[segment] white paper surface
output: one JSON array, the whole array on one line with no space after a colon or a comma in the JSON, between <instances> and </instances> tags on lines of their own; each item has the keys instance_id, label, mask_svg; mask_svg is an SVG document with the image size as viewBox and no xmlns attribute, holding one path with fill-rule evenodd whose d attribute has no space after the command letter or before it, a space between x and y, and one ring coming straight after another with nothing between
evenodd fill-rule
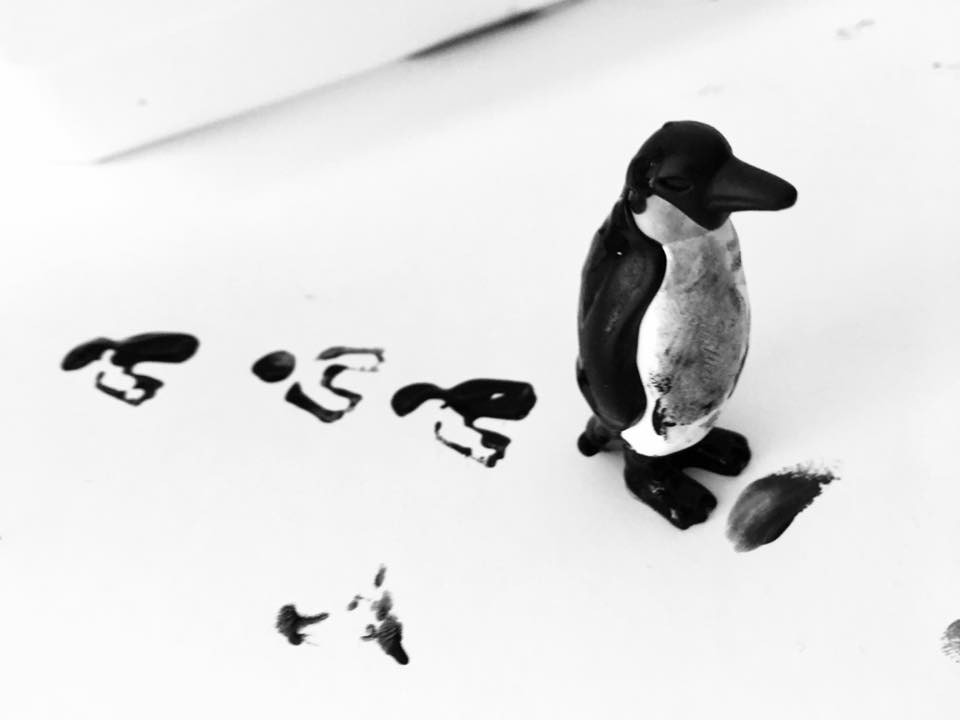
<instances>
[{"instance_id":1,"label":"white paper surface","mask_svg":"<svg viewBox=\"0 0 960 720\"><path fill-rule=\"evenodd\" d=\"M958 352L954 169L960 156L957 7L948 2L734 2L584 3L543 23L424 61L412 62L118 163L92 168L2 168L0 319L5 330L0 415L0 716L7 718L541 718L954 718L960 667L940 653L940 634L960 613L955 445ZM739 479L697 474L720 499L711 521L681 534L627 493L618 457L582 458L574 444L588 413L574 383L578 274L591 237L619 192L628 161L642 141L666 119L703 119L725 132L738 156L796 184L800 201L789 212L735 216L753 309L751 357L720 425L747 433L755 459ZM527 420L501 425L514 442L492 471L444 449L432 439L433 406L400 420L388 408L392 391L416 380L446 385L483 375L531 381L540 400ZM152 330L192 332L202 343L192 361L155 369L166 384L151 403L132 409L94 390L92 373L61 373L57 363L72 346L101 334L116 338ZM386 347L382 370L342 383L366 396L353 414L328 427L282 401L286 384L261 384L248 369L265 352L286 348L302 361L337 343ZM841 477L777 541L752 553L736 554L724 536L726 514L748 481L807 459L832 463ZM367 591L379 563L385 563L411 662L403 668L359 638L365 619L342 611L354 593ZM290 647L272 628L275 612L285 603L333 616L312 633L320 647ZM875 24L837 35L866 17Z\"/></svg>"},{"instance_id":2,"label":"white paper surface","mask_svg":"<svg viewBox=\"0 0 960 720\"><path fill-rule=\"evenodd\" d=\"M0 0L0 83L6 102L6 114L21 120L16 143L0 142L0 151L29 152L29 156L74 161L99 160L348 78L478 27L549 3L545 1L461 0L452 3L439 0L183 0L91 0L73 4L55 0Z\"/></svg>"}]
</instances>

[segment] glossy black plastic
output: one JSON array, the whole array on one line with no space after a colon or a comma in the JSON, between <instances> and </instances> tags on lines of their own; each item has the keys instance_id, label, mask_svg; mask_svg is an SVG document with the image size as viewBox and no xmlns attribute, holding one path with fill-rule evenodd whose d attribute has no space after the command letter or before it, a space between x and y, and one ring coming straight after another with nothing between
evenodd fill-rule
<instances>
[{"instance_id":1,"label":"glossy black plastic","mask_svg":"<svg viewBox=\"0 0 960 720\"><path fill-rule=\"evenodd\" d=\"M698 444L662 458L638 455L620 439L620 433L643 420L650 409L637 366L638 333L649 305L661 287L668 263L662 244L639 231L633 216L644 212L648 198L656 194L708 231L724 225L731 212L750 210L780 210L796 203L796 188L780 178L735 158L726 139L711 126L692 121L668 122L642 145L629 164L623 191L593 239L582 271L578 318L579 353L576 376L581 391L594 414L577 443L581 452L588 456L607 449L622 449L625 455L625 478L630 490L680 529L704 521L717 502L709 492L681 471L687 467L701 467L724 474L740 473L751 455L745 437L716 427Z\"/></svg>"}]
</instances>

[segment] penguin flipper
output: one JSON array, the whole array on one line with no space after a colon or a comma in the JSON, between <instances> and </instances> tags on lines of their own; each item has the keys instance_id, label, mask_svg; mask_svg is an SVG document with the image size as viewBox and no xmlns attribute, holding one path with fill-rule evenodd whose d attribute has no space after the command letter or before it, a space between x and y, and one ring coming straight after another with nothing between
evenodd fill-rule
<instances>
[{"instance_id":1,"label":"penguin flipper","mask_svg":"<svg viewBox=\"0 0 960 720\"><path fill-rule=\"evenodd\" d=\"M629 216L629 209L621 198L614 206L610 215L595 235L582 272L578 323L580 352L578 362L577 378L581 391L594 412L607 426L618 432L635 424L644 415L647 403L642 382L636 364L639 327L647 308L661 286L666 270L666 256L661 246L638 230Z\"/></svg>"}]
</instances>

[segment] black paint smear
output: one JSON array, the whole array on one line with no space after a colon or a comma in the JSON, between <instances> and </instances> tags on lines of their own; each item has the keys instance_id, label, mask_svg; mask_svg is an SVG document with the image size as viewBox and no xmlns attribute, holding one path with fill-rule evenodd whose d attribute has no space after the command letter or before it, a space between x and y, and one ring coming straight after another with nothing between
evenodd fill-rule
<instances>
[{"instance_id":1,"label":"black paint smear","mask_svg":"<svg viewBox=\"0 0 960 720\"><path fill-rule=\"evenodd\" d=\"M472 457L472 449L445 438L441 435L442 423L443 422L437 421L434 426L434 432L435 438L447 447L464 456L469 458Z\"/></svg>"},{"instance_id":2,"label":"black paint smear","mask_svg":"<svg viewBox=\"0 0 960 720\"><path fill-rule=\"evenodd\" d=\"M495 451L485 458L473 456L472 449L445 438L441 435L442 424L439 420L434 427L434 432L436 439L446 446L463 455L487 467L494 467L498 461L504 457L506 449L511 441L508 437L498 433L480 428L473 425L467 426L481 434L481 446Z\"/></svg>"},{"instance_id":3,"label":"black paint smear","mask_svg":"<svg viewBox=\"0 0 960 720\"><path fill-rule=\"evenodd\" d=\"M311 616L304 616L299 614L294 605L288 604L281 608L276 619L275 628L293 645L300 645L306 640L306 636L301 631L307 626L321 622L329 617L329 613L324 612Z\"/></svg>"},{"instance_id":4,"label":"black paint smear","mask_svg":"<svg viewBox=\"0 0 960 720\"><path fill-rule=\"evenodd\" d=\"M738 552L753 550L780 537L798 514L808 507L821 492L821 487L837 479L830 471L816 471L808 468L799 467L783 470L755 481L745 488L729 513L727 535Z\"/></svg>"},{"instance_id":5,"label":"black paint smear","mask_svg":"<svg viewBox=\"0 0 960 720\"><path fill-rule=\"evenodd\" d=\"M296 363L295 356L284 350L280 350L265 355L257 360L251 368L253 373L261 380L268 383L274 383L287 379L293 373Z\"/></svg>"},{"instance_id":6,"label":"black paint smear","mask_svg":"<svg viewBox=\"0 0 960 720\"><path fill-rule=\"evenodd\" d=\"M941 647L944 654L948 657L956 662L960 662L960 620L956 620L947 627L941 638Z\"/></svg>"},{"instance_id":7,"label":"black paint smear","mask_svg":"<svg viewBox=\"0 0 960 720\"><path fill-rule=\"evenodd\" d=\"M536 396L532 385L524 382L493 379L475 379L466 381L446 390L429 383L417 383L403 387L394 394L391 404L395 413L402 417L412 412L429 400L441 400L444 407L450 407L462 417L466 426L480 434L482 446L495 452L485 460L474 458L488 467L493 467L504 455L510 439L502 434L476 427L474 422L483 417L495 419L518 420L525 418L536 404ZM471 449L445 439L440 433L442 425L438 421L434 426L435 437L446 446L467 457L473 457Z\"/></svg>"},{"instance_id":8,"label":"black paint smear","mask_svg":"<svg viewBox=\"0 0 960 720\"><path fill-rule=\"evenodd\" d=\"M384 565L381 565L374 579L374 588L380 588L384 582L387 569Z\"/></svg>"},{"instance_id":9,"label":"black paint smear","mask_svg":"<svg viewBox=\"0 0 960 720\"><path fill-rule=\"evenodd\" d=\"M61 362L61 368L66 371L78 370L100 359L105 352L112 350L111 364L120 368L125 375L134 379L134 390L142 391L139 396L131 398L127 396L129 392L112 387L103 382L106 372L102 371L96 375L95 385L100 391L133 406L139 405L155 396L163 382L150 376L136 374L133 370L136 365L143 362L181 363L191 358L199 347L199 341L196 337L183 333L154 332L141 334L117 341L102 337L84 343L71 350Z\"/></svg>"},{"instance_id":10,"label":"black paint smear","mask_svg":"<svg viewBox=\"0 0 960 720\"><path fill-rule=\"evenodd\" d=\"M383 348L357 348L342 346L334 346L322 351L317 357L318 360L328 360L338 358L348 354L369 354L373 355L377 358L378 364L383 363L385 357Z\"/></svg>"},{"instance_id":11,"label":"black paint smear","mask_svg":"<svg viewBox=\"0 0 960 720\"><path fill-rule=\"evenodd\" d=\"M348 412L352 411L362 399L362 395L346 389L339 387L333 385L333 380L346 370L351 369L346 366L338 364L333 364L324 369L323 375L321 381L321 386L327 389L332 393L348 400L348 408L334 412L339 412L341 417Z\"/></svg>"},{"instance_id":12,"label":"black paint smear","mask_svg":"<svg viewBox=\"0 0 960 720\"><path fill-rule=\"evenodd\" d=\"M343 411L333 411L325 408L305 394L300 383L294 383L285 395L285 400L290 403L308 412L316 417L323 422L328 423L334 422L343 416Z\"/></svg>"},{"instance_id":13,"label":"black paint smear","mask_svg":"<svg viewBox=\"0 0 960 720\"><path fill-rule=\"evenodd\" d=\"M669 428L675 426L676 422L667 418L665 409L662 404L662 398L658 398L655 403L652 415L652 425L656 433L661 436L665 436Z\"/></svg>"}]
</instances>

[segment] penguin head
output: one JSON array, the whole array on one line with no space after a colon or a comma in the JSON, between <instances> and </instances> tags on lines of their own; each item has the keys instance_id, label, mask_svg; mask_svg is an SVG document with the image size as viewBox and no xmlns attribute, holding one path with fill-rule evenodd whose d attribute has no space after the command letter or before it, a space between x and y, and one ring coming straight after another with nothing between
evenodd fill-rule
<instances>
[{"instance_id":1,"label":"penguin head","mask_svg":"<svg viewBox=\"0 0 960 720\"><path fill-rule=\"evenodd\" d=\"M655 195L671 204L700 226L711 230L720 227L728 218L731 212L746 210L780 210L793 206L798 193L790 183L770 173L745 163L734 156L727 140L714 127L695 121L667 122L644 143L631 162L627 174L625 196L632 212L636 214L643 212L648 197Z\"/></svg>"}]
</instances>

